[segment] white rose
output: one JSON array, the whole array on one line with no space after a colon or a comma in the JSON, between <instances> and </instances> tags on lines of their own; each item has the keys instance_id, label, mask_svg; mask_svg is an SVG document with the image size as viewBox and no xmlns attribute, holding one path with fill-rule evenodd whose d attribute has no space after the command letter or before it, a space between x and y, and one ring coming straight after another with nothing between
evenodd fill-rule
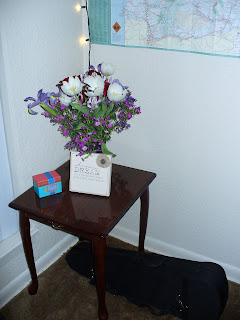
<instances>
[{"instance_id":1,"label":"white rose","mask_svg":"<svg viewBox=\"0 0 240 320\"><path fill-rule=\"evenodd\" d=\"M113 101L118 102L124 99L127 93L127 90L122 88L122 86L117 83L112 83L114 84L110 84L109 88L108 86L107 96L110 101Z\"/></svg>"},{"instance_id":2,"label":"white rose","mask_svg":"<svg viewBox=\"0 0 240 320\"><path fill-rule=\"evenodd\" d=\"M74 77L70 76L68 80L69 81L63 81L63 84L61 88L64 93L69 96L73 96L79 94L82 90L83 85L78 77Z\"/></svg>"},{"instance_id":3,"label":"white rose","mask_svg":"<svg viewBox=\"0 0 240 320\"><path fill-rule=\"evenodd\" d=\"M99 96L103 94L104 86L104 80L98 75L94 76L88 76L84 79L84 83L87 84L87 90L85 94L87 95L85 96L94 97Z\"/></svg>"},{"instance_id":4,"label":"white rose","mask_svg":"<svg viewBox=\"0 0 240 320\"><path fill-rule=\"evenodd\" d=\"M116 66L110 63L106 63L104 61L101 65L101 72L107 77L112 75L115 71Z\"/></svg>"}]
</instances>

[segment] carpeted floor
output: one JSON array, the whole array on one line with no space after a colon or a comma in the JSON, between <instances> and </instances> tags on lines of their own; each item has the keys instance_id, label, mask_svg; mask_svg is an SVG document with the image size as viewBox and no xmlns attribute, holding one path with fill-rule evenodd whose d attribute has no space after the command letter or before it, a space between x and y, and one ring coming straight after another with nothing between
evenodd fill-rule
<instances>
[{"instance_id":1,"label":"carpeted floor","mask_svg":"<svg viewBox=\"0 0 240 320\"><path fill-rule=\"evenodd\" d=\"M68 265L64 254L57 262L39 276L39 286L38 293L34 296L30 296L26 288L9 302L9 303L0 310L0 320L93 320L97 320L97 300L95 287L89 284L87 279L74 272ZM131 320L135 319L140 320L177 320L178 318L168 315L160 317L152 315L147 308L140 308L127 301L122 297L113 295L106 293L106 302L109 313L109 320ZM221 320L240 320L240 285L229 281L229 299ZM108 245L128 249L134 249L132 246L110 237L108 239Z\"/></svg>"}]
</instances>

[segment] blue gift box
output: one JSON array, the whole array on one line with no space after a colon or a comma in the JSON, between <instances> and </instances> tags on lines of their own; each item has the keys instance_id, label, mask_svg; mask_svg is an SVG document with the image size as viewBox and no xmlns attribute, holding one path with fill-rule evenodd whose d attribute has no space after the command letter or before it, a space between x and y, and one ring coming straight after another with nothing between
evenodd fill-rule
<instances>
[{"instance_id":1,"label":"blue gift box","mask_svg":"<svg viewBox=\"0 0 240 320\"><path fill-rule=\"evenodd\" d=\"M62 192L62 188L61 177L56 171L49 171L51 172L47 172L33 176L33 183L34 189L36 193L39 197L40 198L56 194Z\"/></svg>"}]
</instances>

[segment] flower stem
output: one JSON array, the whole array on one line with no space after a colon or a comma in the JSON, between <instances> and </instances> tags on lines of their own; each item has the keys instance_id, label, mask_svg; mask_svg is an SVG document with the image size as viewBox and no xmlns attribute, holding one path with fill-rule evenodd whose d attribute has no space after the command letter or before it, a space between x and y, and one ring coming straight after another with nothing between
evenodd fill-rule
<instances>
[{"instance_id":1,"label":"flower stem","mask_svg":"<svg viewBox=\"0 0 240 320\"><path fill-rule=\"evenodd\" d=\"M78 102L81 107L82 105L77 95L75 95L76 99Z\"/></svg>"}]
</instances>

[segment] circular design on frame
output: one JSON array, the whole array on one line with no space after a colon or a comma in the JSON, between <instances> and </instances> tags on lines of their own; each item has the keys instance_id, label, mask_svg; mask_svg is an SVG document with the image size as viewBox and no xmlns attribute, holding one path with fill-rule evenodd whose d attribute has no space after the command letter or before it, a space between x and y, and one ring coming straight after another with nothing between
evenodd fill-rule
<instances>
[{"instance_id":1,"label":"circular design on frame","mask_svg":"<svg viewBox=\"0 0 240 320\"><path fill-rule=\"evenodd\" d=\"M97 165L102 168L106 168L110 166L111 164L111 162L108 156L103 154L102 154L98 155L98 156L96 160Z\"/></svg>"}]
</instances>

